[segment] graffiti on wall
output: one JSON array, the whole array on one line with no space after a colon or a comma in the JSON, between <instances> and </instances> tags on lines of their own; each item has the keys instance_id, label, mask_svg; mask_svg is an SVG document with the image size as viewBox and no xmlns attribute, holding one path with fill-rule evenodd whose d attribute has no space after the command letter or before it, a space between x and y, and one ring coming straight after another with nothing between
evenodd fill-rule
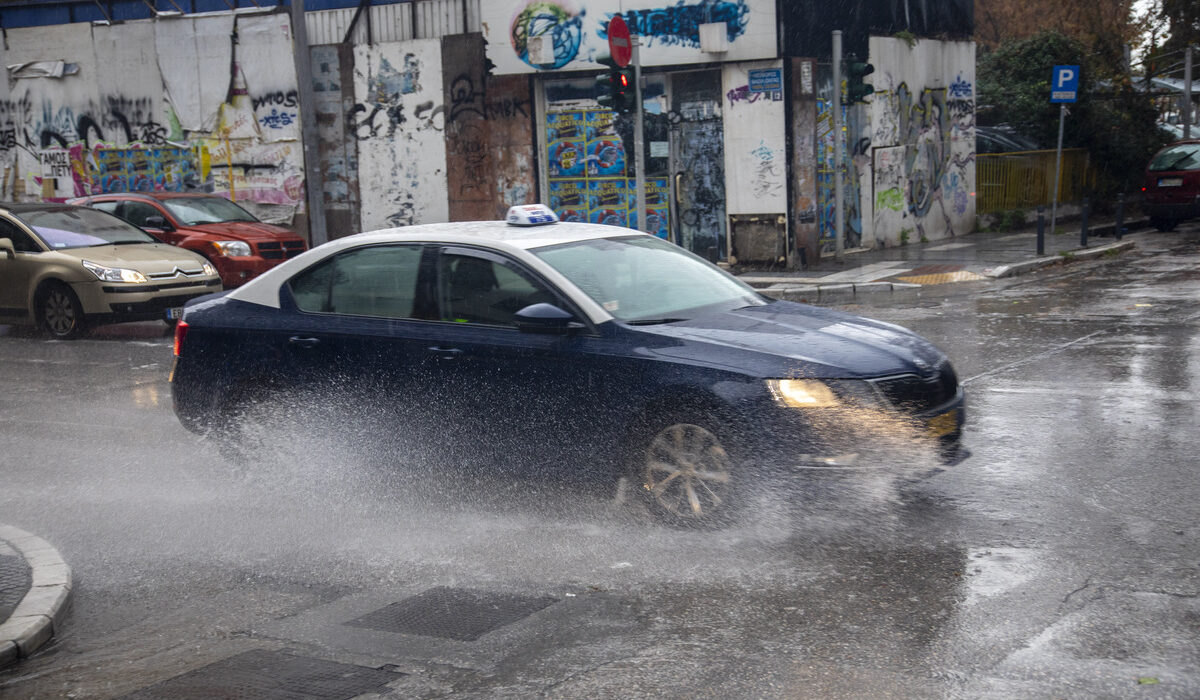
<instances>
[{"instance_id":1,"label":"graffiti on wall","mask_svg":"<svg viewBox=\"0 0 1200 700\"><path fill-rule=\"evenodd\" d=\"M818 200L817 215L821 252L831 252L836 248L835 191L835 139L831 101L822 99L817 101L817 167L816 176ZM841 168L844 174L843 185L844 236L843 248L860 247L863 233L861 197L862 191L859 173L854 163L855 151L849 144L844 144ZM858 132L849 121L857 116L857 110L842 104L842 123L850 125L845 132L852 133ZM859 149L865 145L860 143Z\"/></svg>"},{"instance_id":2,"label":"graffiti on wall","mask_svg":"<svg viewBox=\"0 0 1200 700\"><path fill-rule=\"evenodd\" d=\"M721 58L729 60L750 60L770 58L775 44L775 3L755 0L518 0L514 2L491 2L484 4L482 21L488 56L496 65L495 75L543 70L596 68L597 59L608 53L608 26L613 17L620 15L632 32L643 38L642 65L662 65L714 61L714 57L701 51L701 26L707 24L723 25L729 48Z\"/></svg>"},{"instance_id":3,"label":"graffiti on wall","mask_svg":"<svg viewBox=\"0 0 1200 700\"><path fill-rule=\"evenodd\" d=\"M364 229L408 225L444 220L448 217L446 159L441 47L437 39L355 46L354 92L356 102L347 115L347 129L359 140L358 171L361 200L361 224Z\"/></svg>"}]
</instances>

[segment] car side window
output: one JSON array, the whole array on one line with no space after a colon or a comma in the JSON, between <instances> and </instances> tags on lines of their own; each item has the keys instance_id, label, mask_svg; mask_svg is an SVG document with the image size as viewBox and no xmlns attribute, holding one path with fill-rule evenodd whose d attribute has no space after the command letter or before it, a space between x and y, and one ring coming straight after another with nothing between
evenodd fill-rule
<instances>
[{"instance_id":1,"label":"car side window","mask_svg":"<svg viewBox=\"0 0 1200 700\"><path fill-rule=\"evenodd\" d=\"M481 257L443 252L439 259L439 292L441 320L460 323L473 323L515 327L515 313L525 307L537 303L557 303L556 297L543 286L512 267Z\"/></svg>"},{"instance_id":2,"label":"car side window","mask_svg":"<svg viewBox=\"0 0 1200 700\"><path fill-rule=\"evenodd\" d=\"M6 220L0 219L0 238L8 238L12 241L15 251L32 253L41 252L42 249L37 245L31 237L17 226Z\"/></svg>"},{"instance_id":3,"label":"car side window","mask_svg":"<svg viewBox=\"0 0 1200 700\"><path fill-rule=\"evenodd\" d=\"M121 216L128 222L140 227L147 227L147 220L151 217L165 218L161 212L153 206L144 202L130 201L125 201L123 205Z\"/></svg>"},{"instance_id":4,"label":"car side window","mask_svg":"<svg viewBox=\"0 0 1200 700\"><path fill-rule=\"evenodd\" d=\"M423 248L418 245L367 246L339 254L331 259L298 275L288 283L296 304L302 311L388 318L416 318L420 316L416 311L417 285Z\"/></svg>"},{"instance_id":5,"label":"car side window","mask_svg":"<svg viewBox=\"0 0 1200 700\"><path fill-rule=\"evenodd\" d=\"M95 202L89 205L93 208L102 211L115 215L120 202L116 201L103 201L99 202Z\"/></svg>"}]
</instances>

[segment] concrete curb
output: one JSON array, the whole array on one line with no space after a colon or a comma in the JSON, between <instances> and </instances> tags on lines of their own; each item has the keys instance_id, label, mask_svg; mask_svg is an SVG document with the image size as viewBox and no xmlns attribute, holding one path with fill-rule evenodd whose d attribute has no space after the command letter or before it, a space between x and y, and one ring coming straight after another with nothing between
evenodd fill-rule
<instances>
[{"instance_id":1,"label":"concrete curb","mask_svg":"<svg viewBox=\"0 0 1200 700\"><path fill-rule=\"evenodd\" d=\"M13 664L19 659L28 657L49 640L65 615L69 604L72 590L71 570L56 549L45 540L12 526L0 525L0 538L20 554L30 568L31 587L8 619L0 622L0 668Z\"/></svg>"},{"instance_id":2,"label":"concrete curb","mask_svg":"<svg viewBox=\"0 0 1200 700\"><path fill-rule=\"evenodd\" d=\"M1134 242L1122 240L1105 245L1092 248L1071 250L1059 255L1033 259L1009 265L1004 265L981 272L986 276L999 279L1026 273L1033 270L1070 261L1088 259L1100 256L1110 252L1120 252L1134 247Z\"/></svg>"},{"instance_id":3,"label":"concrete curb","mask_svg":"<svg viewBox=\"0 0 1200 700\"><path fill-rule=\"evenodd\" d=\"M794 301L832 301L840 299L848 299L861 295L884 293L919 288L923 285L894 282L878 282L823 284L775 284L770 287L757 289L761 293L776 299Z\"/></svg>"}]
</instances>

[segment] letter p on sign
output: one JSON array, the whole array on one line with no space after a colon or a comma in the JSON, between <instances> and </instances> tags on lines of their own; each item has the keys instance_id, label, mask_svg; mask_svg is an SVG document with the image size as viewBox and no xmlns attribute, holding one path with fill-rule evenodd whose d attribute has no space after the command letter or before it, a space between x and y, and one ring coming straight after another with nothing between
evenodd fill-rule
<instances>
[{"instance_id":1,"label":"letter p on sign","mask_svg":"<svg viewBox=\"0 0 1200 700\"><path fill-rule=\"evenodd\" d=\"M1053 69L1052 80L1051 103L1076 103L1080 76L1080 67L1076 65L1056 65Z\"/></svg>"}]
</instances>

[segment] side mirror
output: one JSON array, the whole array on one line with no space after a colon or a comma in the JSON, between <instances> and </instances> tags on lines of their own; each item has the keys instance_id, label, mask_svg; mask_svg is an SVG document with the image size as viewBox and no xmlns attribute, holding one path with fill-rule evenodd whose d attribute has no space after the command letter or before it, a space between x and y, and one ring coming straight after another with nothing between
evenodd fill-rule
<instances>
[{"instance_id":1,"label":"side mirror","mask_svg":"<svg viewBox=\"0 0 1200 700\"><path fill-rule=\"evenodd\" d=\"M537 303L523 308L514 314L518 331L529 333L552 334L566 334L584 327L581 323L577 322L572 314L552 304L546 303Z\"/></svg>"},{"instance_id":2,"label":"side mirror","mask_svg":"<svg viewBox=\"0 0 1200 700\"><path fill-rule=\"evenodd\" d=\"M10 259L15 257L15 248L11 239L7 238L0 238L0 251L2 251L6 259Z\"/></svg>"},{"instance_id":3,"label":"side mirror","mask_svg":"<svg viewBox=\"0 0 1200 700\"><path fill-rule=\"evenodd\" d=\"M173 230L173 227L171 227L163 216L149 216L144 221L143 227L161 230Z\"/></svg>"}]
</instances>

